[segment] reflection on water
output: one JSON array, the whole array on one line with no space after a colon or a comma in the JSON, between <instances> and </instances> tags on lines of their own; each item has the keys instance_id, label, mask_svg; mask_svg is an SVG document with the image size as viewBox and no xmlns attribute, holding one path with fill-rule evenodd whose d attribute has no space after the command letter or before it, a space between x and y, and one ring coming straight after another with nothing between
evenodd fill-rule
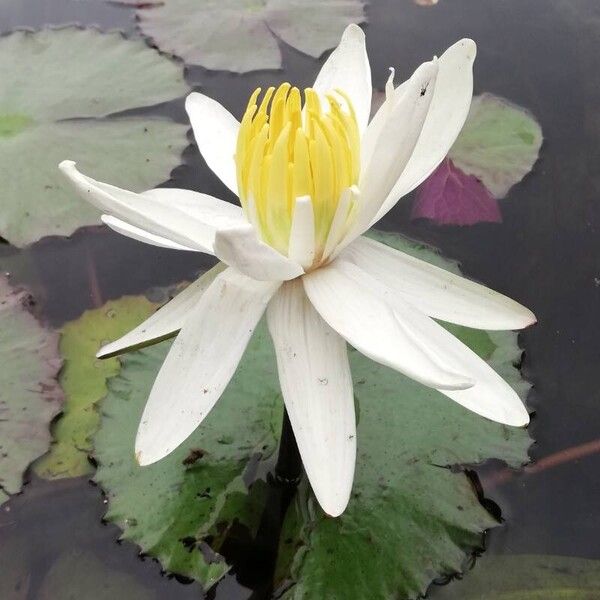
<instances>
[{"instance_id":1,"label":"reflection on water","mask_svg":"<svg viewBox=\"0 0 600 600\"><path fill-rule=\"evenodd\" d=\"M594 0L503 0L443 0L435 6L422 7L409 0L371 0L368 42L375 82L382 87L390 64L396 64L398 81L407 76L422 58L435 54L462 36L471 36L480 44L475 74L476 92L490 91L531 109L541 123L547 139L535 171L502 202L504 224L442 229L425 223L410 223L410 198L383 219L384 228L402 231L438 246L447 256L461 260L465 273L533 308L541 324L522 335L525 375L535 384L529 403L537 412L530 429L537 442L531 453L537 459L596 439L600 417L600 389L595 379L600 357L599 317L600 313L600 201L598 172L600 140L600 79L597 75L600 52L600 10ZM140 561L132 544L115 545L117 529L99 524L104 507L100 491L82 480L51 484L33 480L21 495L4 507L0 515L0 556L11 556L11 592L3 591L2 598L37 598L43 576L61 552L88 550L103 564L129 576L161 597L178 598L198 597L198 587L162 577L155 560ZM72 319L99 300L90 294L89 279L95 276L103 300L190 278L210 264L210 259L152 248L102 230L79 231L71 240L47 239L21 253L7 246L0 246L0 267L13 273L13 281L26 283L36 292L43 315L55 326ZM488 552L571 555L600 559L599 454L595 454L534 474L517 475L500 483L495 475L503 466L491 464L479 469L487 495L501 506L506 523L488 536ZM133 30L131 11L99 0L0 1L0 27L5 31L17 26L78 21ZM189 81L239 114L250 90L285 79L302 86L310 84L319 65L285 46L286 72L255 73L243 76L208 72L197 67L188 72ZM185 165L175 170L173 184L231 198L192 150L185 155ZM245 598L249 595L230 575L210 594L223 599ZM180 103L160 108L185 123Z\"/></svg>"}]
</instances>

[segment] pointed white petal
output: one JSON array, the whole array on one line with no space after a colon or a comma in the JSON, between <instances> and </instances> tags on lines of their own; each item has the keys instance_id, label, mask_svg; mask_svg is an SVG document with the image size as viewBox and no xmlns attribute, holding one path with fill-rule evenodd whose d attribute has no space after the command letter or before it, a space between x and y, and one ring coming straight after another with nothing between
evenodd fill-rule
<instances>
[{"instance_id":1,"label":"pointed white petal","mask_svg":"<svg viewBox=\"0 0 600 600\"><path fill-rule=\"evenodd\" d=\"M139 194L118 188L114 186L97 181L80 173L77 169L73 161L64 161L60 163L59 168L72 184L83 199L89 202L102 212L116 217L134 226L177 243L204 251L203 247L197 243L193 236L194 228L189 219L180 212L164 205L143 197Z\"/></svg>"},{"instance_id":2,"label":"pointed white petal","mask_svg":"<svg viewBox=\"0 0 600 600\"><path fill-rule=\"evenodd\" d=\"M332 516L339 516L347 506L352 486L356 453L356 435L353 391L345 341L323 321L306 296L299 280L284 283L270 302L267 312L268 323L276 352L280 383L286 407L306 472L316 497L325 512Z\"/></svg>"},{"instance_id":3,"label":"pointed white petal","mask_svg":"<svg viewBox=\"0 0 600 600\"><path fill-rule=\"evenodd\" d=\"M214 229L219 229L244 223L246 222L242 209L239 205L230 203L206 194L186 189L164 187L151 189L140 194L143 198L149 198L170 207L175 208Z\"/></svg>"},{"instance_id":4,"label":"pointed white petal","mask_svg":"<svg viewBox=\"0 0 600 600\"><path fill-rule=\"evenodd\" d=\"M58 166L82 197L103 212L139 229L178 244L204 252L211 251L216 229L225 226L230 226L245 222L240 208L207 195L185 190L166 188L155 189L139 194L97 181L80 173L72 161L64 161Z\"/></svg>"},{"instance_id":5,"label":"pointed white petal","mask_svg":"<svg viewBox=\"0 0 600 600\"><path fill-rule=\"evenodd\" d=\"M410 192L427 178L447 155L459 134L468 115L472 97L473 87L472 67L476 54L476 45L471 39L463 39L448 49L439 60L439 73L431 106L421 135L410 160L382 206L373 222L378 220L395 205L399 198Z\"/></svg>"},{"instance_id":6,"label":"pointed white petal","mask_svg":"<svg viewBox=\"0 0 600 600\"><path fill-rule=\"evenodd\" d=\"M194 234L196 242L207 248L207 252L214 253L213 248L215 235L218 230L239 226L247 223L241 207L237 205L219 199L209 195L185 189L171 188L155 188L139 194L144 198L149 198L168 207L176 209L196 223Z\"/></svg>"},{"instance_id":7,"label":"pointed white petal","mask_svg":"<svg viewBox=\"0 0 600 600\"><path fill-rule=\"evenodd\" d=\"M454 390L440 389L439 391L462 406L473 412L491 420L507 425L520 427L529 424L529 415L518 395L483 359L456 338L449 332L441 328L443 336L447 338L448 348L455 355L457 363L460 363L475 380L475 385L468 389L458 391Z\"/></svg>"},{"instance_id":8,"label":"pointed white petal","mask_svg":"<svg viewBox=\"0 0 600 600\"><path fill-rule=\"evenodd\" d=\"M172 249L190 251L197 251L197 249L182 245L151 233L147 232L142 229L133 226L115 217L108 215L102 215L101 219L103 223L116 232L127 237L152 245L165 248Z\"/></svg>"},{"instance_id":9,"label":"pointed white petal","mask_svg":"<svg viewBox=\"0 0 600 600\"><path fill-rule=\"evenodd\" d=\"M385 86L385 99L369 123L361 139L360 160L363 168L369 164L378 139L387 123L396 102L400 99L406 88L408 81L404 82L403 87L396 90L394 88L395 69L390 67L390 74Z\"/></svg>"},{"instance_id":10,"label":"pointed white petal","mask_svg":"<svg viewBox=\"0 0 600 600\"><path fill-rule=\"evenodd\" d=\"M238 271L254 279L262 281L285 281L300 276L304 271L299 264L281 254L270 246L259 240L254 229L249 223L241 226L217 232L215 239L214 248L215 253L218 258Z\"/></svg>"},{"instance_id":11,"label":"pointed white petal","mask_svg":"<svg viewBox=\"0 0 600 600\"><path fill-rule=\"evenodd\" d=\"M315 228L313 206L310 196L296 198L290 234L288 253L288 257L295 262L306 268L310 267L314 261L315 253Z\"/></svg>"},{"instance_id":12,"label":"pointed white petal","mask_svg":"<svg viewBox=\"0 0 600 600\"><path fill-rule=\"evenodd\" d=\"M321 96L336 89L342 89L350 98L356 113L360 132L365 130L369 119L372 94L371 71L365 45L365 34L357 25L349 25L343 33L340 44L331 54L322 67L313 87Z\"/></svg>"},{"instance_id":13,"label":"pointed white petal","mask_svg":"<svg viewBox=\"0 0 600 600\"><path fill-rule=\"evenodd\" d=\"M528 309L511 299L484 286L418 259L371 239L359 237L340 256L354 263L407 302L416 307L422 312L434 318L470 327L491 330L508 330L521 329L537 322L534 314Z\"/></svg>"},{"instance_id":14,"label":"pointed white petal","mask_svg":"<svg viewBox=\"0 0 600 600\"><path fill-rule=\"evenodd\" d=\"M158 461L179 446L200 424L220 397L235 371L254 330L278 284L254 281L231 269L227 269L215 279L189 314L182 329L171 348L155 382L143 414L136 438L136 458L142 466Z\"/></svg>"},{"instance_id":15,"label":"pointed white petal","mask_svg":"<svg viewBox=\"0 0 600 600\"><path fill-rule=\"evenodd\" d=\"M392 109L390 116L376 141L370 161L362 170L359 183L360 195L359 212L356 222L343 243L347 243L368 229L375 216L409 161L422 130L434 94L438 69L437 60L421 65L415 72L411 78L405 92Z\"/></svg>"},{"instance_id":16,"label":"pointed white petal","mask_svg":"<svg viewBox=\"0 0 600 600\"><path fill-rule=\"evenodd\" d=\"M450 389L465 389L473 385L471 378L463 371L456 369L454 359L450 360L437 334L441 327L429 318L397 298L392 298L388 290L352 263L339 259L302 277L307 296L326 322L360 352L376 361L399 371L421 383L430 387Z\"/></svg>"},{"instance_id":17,"label":"pointed white petal","mask_svg":"<svg viewBox=\"0 0 600 600\"><path fill-rule=\"evenodd\" d=\"M157 343L174 335L182 328L188 315L198 302L205 291L214 280L224 269L225 265L219 263L182 291L141 324L121 338L102 347L97 354L97 358L106 358Z\"/></svg>"},{"instance_id":18,"label":"pointed white petal","mask_svg":"<svg viewBox=\"0 0 600 600\"><path fill-rule=\"evenodd\" d=\"M218 102L198 92L192 92L186 99L185 106L192 125L196 142L199 150L210 169L214 172L229 189L237 195L237 180L235 160L235 151L240 124L235 117Z\"/></svg>"},{"instance_id":19,"label":"pointed white petal","mask_svg":"<svg viewBox=\"0 0 600 600\"><path fill-rule=\"evenodd\" d=\"M359 350L375 360L400 371L418 381L436 389L464 407L489 419L509 425L522 426L528 424L529 416L517 394L484 360L445 329L406 303L395 291L384 288L381 284L354 265L346 262L341 256L332 264L303 278L309 297L326 321ZM394 350L390 342L398 338L398 332L391 332L393 324L389 322L390 333L383 327L386 309L392 311L401 333L408 333L415 345L414 349L406 348L405 354L420 352L439 358L448 370L468 375L473 385L465 389L452 389L448 386L432 386L424 380L407 372L403 365L398 365L403 356L398 356L396 364L392 364ZM317 294L309 292L312 277L327 269L337 271L332 278L328 272L325 282L318 286ZM375 351L372 355L352 341L351 337L339 328L335 320L349 333L363 343L368 344L367 350ZM354 279L348 288L344 279L339 277L340 273ZM352 320L353 313L358 322L348 326L347 320ZM412 356L413 367L419 356ZM382 355L383 360L377 357L377 351ZM374 293L370 299L368 293Z\"/></svg>"}]
</instances>

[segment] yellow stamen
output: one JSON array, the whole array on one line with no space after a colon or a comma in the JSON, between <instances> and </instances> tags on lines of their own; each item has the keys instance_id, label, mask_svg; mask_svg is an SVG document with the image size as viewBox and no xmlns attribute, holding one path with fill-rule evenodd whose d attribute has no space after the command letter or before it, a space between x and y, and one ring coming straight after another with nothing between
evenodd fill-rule
<instances>
[{"instance_id":1,"label":"yellow stamen","mask_svg":"<svg viewBox=\"0 0 600 600\"><path fill-rule=\"evenodd\" d=\"M269 87L258 104L260 88L252 94L240 125L235 157L240 201L247 212L250 201L264 241L272 245L282 253L287 253L292 218L296 197L309 196L312 201L315 220L316 257L322 252L343 191L357 184L360 170L360 138L354 109L348 96L341 89L327 95L325 105L315 90L309 88L304 91L304 107L300 90L285 82L276 89Z\"/></svg>"}]
</instances>

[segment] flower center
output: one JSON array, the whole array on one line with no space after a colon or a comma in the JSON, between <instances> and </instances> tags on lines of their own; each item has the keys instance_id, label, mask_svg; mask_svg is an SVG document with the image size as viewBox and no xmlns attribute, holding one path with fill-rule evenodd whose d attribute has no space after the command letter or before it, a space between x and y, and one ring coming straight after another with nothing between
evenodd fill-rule
<instances>
[{"instance_id":1,"label":"flower center","mask_svg":"<svg viewBox=\"0 0 600 600\"><path fill-rule=\"evenodd\" d=\"M276 88L269 88L264 94L259 105L260 87L253 93L241 122L235 157L240 200L249 220L255 224L265 242L286 255L296 198L309 196L312 202L314 220L316 255L323 249L343 192L358 182L360 167L360 138L354 109L347 95L339 90L326 95L326 103L322 103L316 91L310 88L304 89L304 105L299 89L285 83Z\"/></svg>"}]
</instances>

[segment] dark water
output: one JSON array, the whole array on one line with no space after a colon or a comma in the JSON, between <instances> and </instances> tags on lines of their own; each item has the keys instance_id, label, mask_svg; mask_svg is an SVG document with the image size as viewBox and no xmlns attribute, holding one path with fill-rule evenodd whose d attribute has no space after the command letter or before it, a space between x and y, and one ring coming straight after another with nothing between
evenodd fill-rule
<instances>
[{"instance_id":1,"label":"dark water","mask_svg":"<svg viewBox=\"0 0 600 600\"><path fill-rule=\"evenodd\" d=\"M476 92L494 92L530 109L540 121L546 136L541 158L532 174L502 202L503 224L439 228L409 221L410 198L399 204L381 223L384 228L404 232L438 246L446 256L460 260L466 274L522 302L536 312L540 324L522 335L521 344L526 349L523 372L534 385L528 404L537 411L530 428L536 443L531 456L538 460L599 438L600 422L600 222L600 4L593 0L440 0L436 7L418 7L410 0L371 0L367 38L376 85L383 86L389 64L397 67L397 81L406 78L417 64L466 35L480 43L475 72ZM20 253L6 245L0 247L0 266L35 291L43 315L55 326L75 318L94 303L88 287L90 262L94 263L103 300L190 278L211 262L193 255L160 250L93 228L66 239L47 239ZM138 559L136 547L128 543L116 545L117 528L100 524L104 508L101 492L82 479L51 484L34 480L0 512L0 544L11 544L17 557L30 566L29 593L14 598L36 598L36 580L64 548L90 550L106 564L145 583L162 598L182 599L201 596L199 587L163 577L156 561ZM531 474L521 474L499 482L502 465L490 464L478 469L486 495L500 506L506 523L487 537L488 552L550 554L600 558L600 457L597 453ZM17 9L0 5L0 29L78 22L135 31L131 10L96 0L23 0ZM285 71L237 75L210 72L194 67L186 73L191 84L222 101L238 115L253 87L287 79L301 86L312 82L319 64L284 46ZM194 188L222 197L231 197L191 149L169 185ZM218 599L248 598L249 592L236 582L235 571L210 593ZM157 109L185 123L181 100ZM38 266L35 278L21 266L33 261Z\"/></svg>"}]
</instances>

